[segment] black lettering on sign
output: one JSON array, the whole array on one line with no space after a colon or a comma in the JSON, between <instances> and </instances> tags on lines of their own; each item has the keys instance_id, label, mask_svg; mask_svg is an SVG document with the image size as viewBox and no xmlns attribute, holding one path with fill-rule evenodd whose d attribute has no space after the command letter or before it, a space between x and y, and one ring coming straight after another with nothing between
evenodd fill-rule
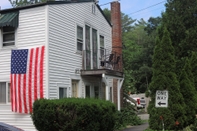
<instances>
[{"instance_id":1,"label":"black lettering on sign","mask_svg":"<svg viewBox=\"0 0 197 131\"><path fill-rule=\"evenodd\" d=\"M157 96L157 100L166 100L166 96Z\"/></svg>"},{"instance_id":2,"label":"black lettering on sign","mask_svg":"<svg viewBox=\"0 0 197 131\"><path fill-rule=\"evenodd\" d=\"M167 92L165 91L157 91L157 95L162 95L166 96L167 94Z\"/></svg>"}]
</instances>

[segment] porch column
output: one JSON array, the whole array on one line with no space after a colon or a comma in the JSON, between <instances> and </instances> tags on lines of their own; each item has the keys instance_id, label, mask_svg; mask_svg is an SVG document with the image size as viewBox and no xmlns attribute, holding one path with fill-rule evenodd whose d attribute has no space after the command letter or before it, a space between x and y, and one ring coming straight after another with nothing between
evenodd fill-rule
<instances>
[{"instance_id":1,"label":"porch column","mask_svg":"<svg viewBox=\"0 0 197 131\"><path fill-rule=\"evenodd\" d=\"M120 112L120 89L119 84L120 86L120 80L118 80L118 81L117 85L118 83L117 90L118 102L118 109Z\"/></svg>"},{"instance_id":2,"label":"porch column","mask_svg":"<svg viewBox=\"0 0 197 131\"><path fill-rule=\"evenodd\" d=\"M105 88L106 92L105 91L106 94L106 100L109 100L109 87L110 86L106 85L106 90Z\"/></svg>"},{"instance_id":3,"label":"porch column","mask_svg":"<svg viewBox=\"0 0 197 131\"><path fill-rule=\"evenodd\" d=\"M102 80L105 84L105 92L106 100L109 100L109 84L107 79L105 75L106 74L102 74Z\"/></svg>"},{"instance_id":4,"label":"porch column","mask_svg":"<svg viewBox=\"0 0 197 131\"><path fill-rule=\"evenodd\" d=\"M124 79L125 78L121 79L118 79L118 84L117 82L118 86L117 84L117 89L118 103L118 109L120 112L120 92Z\"/></svg>"}]
</instances>

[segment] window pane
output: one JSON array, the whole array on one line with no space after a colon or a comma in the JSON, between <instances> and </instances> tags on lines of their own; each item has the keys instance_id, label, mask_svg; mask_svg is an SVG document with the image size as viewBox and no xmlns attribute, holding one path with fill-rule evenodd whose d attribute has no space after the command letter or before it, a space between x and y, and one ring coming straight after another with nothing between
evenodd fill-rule
<instances>
[{"instance_id":1,"label":"window pane","mask_svg":"<svg viewBox=\"0 0 197 131\"><path fill-rule=\"evenodd\" d=\"M67 88L61 88L60 86L59 91L59 99L63 98L67 98Z\"/></svg>"},{"instance_id":2,"label":"window pane","mask_svg":"<svg viewBox=\"0 0 197 131\"><path fill-rule=\"evenodd\" d=\"M11 88L10 87L10 83L8 83L8 102L11 102L10 92Z\"/></svg>"},{"instance_id":3,"label":"window pane","mask_svg":"<svg viewBox=\"0 0 197 131\"><path fill-rule=\"evenodd\" d=\"M6 82L0 82L0 103L6 103Z\"/></svg>"},{"instance_id":4,"label":"window pane","mask_svg":"<svg viewBox=\"0 0 197 131\"><path fill-rule=\"evenodd\" d=\"M83 44L81 42L77 42L77 50L82 51L83 47Z\"/></svg>"},{"instance_id":5,"label":"window pane","mask_svg":"<svg viewBox=\"0 0 197 131\"><path fill-rule=\"evenodd\" d=\"M92 41L93 55L93 68L96 69L97 69L97 30L93 29L92 30Z\"/></svg>"},{"instance_id":6,"label":"window pane","mask_svg":"<svg viewBox=\"0 0 197 131\"><path fill-rule=\"evenodd\" d=\"M3 27L3 32L14 32L15 30L15 28L10 26L5 26L7 27Z\"/></svg>"},{"instance_id":7,"label":"window pane","mask_svg":"<svg viewBox=\"0 0 197 131\"><path fill-rule=\"evenodd\" d=\"M79 26L77 26L77 50L82 51L83 49L83 28Z\"/></svg>"},{"instance_id":8,"label":"window pane","mask_svg":"<svg viewBox=\"0 0 197 131\"><path fill-rule=\"evenodd\" d=\"M100 36L100 47L104 48L104 36Z\"/></svg>"},{"instance_id":9,"label":"window pane","mask_svg":"<svg viewBox=\"0 0 197 131\"><path fill-rule=\"evenodd\" d=\"M112 97L112 87L110 87L110 99L111 103L113 98Z\"/></svg>"},{"instance_id":10,"label":"window pane","mask_svg":"<svg viewBox=\"0 0 197 131\"><path fill-rule=\"evenodd\" d=\"M105 83L102 82L102 86L101 90L102 94L102 99L104 99L105 101L106 97L106 92Z\"/></svg>"},{"instance_id":11,"label":"window pane","mask_svg":"<svg viewBox=\"0 0 197 131\"><path fill-rule=\"evenodd\" d=\"M90 44L90 27L86 25L85 28L85 41L86 55L86 69L90 69L91 67L91 57Z\"/></svg>"},{"instance_id":12,"label":"window pane","mask_svg":"<svg viewBox=\"0 0 197 131\"><path fill-rule=\"evenodd\" d=\"M7 43L3 43L3 46L9 46L14 45L14 42L11 42Z\"/></svg>"},{"instance_id":13,"label":"window pane","mask_svg":"<svg viewBox=\"0 0 197 131\"><path fill-rule=\"evenodd\" d=\"M77 38L83 40L83 28L79 26L77 26Z\"/></svg>"},{"instance_id":14,"label":"window pane","mask_svg":"<svg viewBox=\"0 0 197 131\"><path fill-rule=\"evenodd\" d=\"M14 41L14 33L9 33L7 34L3 34L3 42Z\"/></svg>"},{"instance_id":15,"label":"window pane","mask_svg":"<svg viewBox=\"0 0 197 131\"><path fill-rule=\"evenodd\" d=\"M100 87L96 86L94 87L95 97L95 98L99 98L99 88Z\"/></svg>"},{"instance_id":16,"label":"window pane","mask_svg":"<svg viewBox=\"0 0 197 131\"><path fill-rule=\"evenodd\" d=\"M85 90L86 88L86 98L90 98L90 86L86 86Z\"/></svg>"},{"instance_id":17,"label":"window pane","mask_svg":"<svg viewBox=\"0 0 197 131\"><path fill-rule=\"evenodd\" d=\"M103 57L104 55L104 48L101 47L100 50L100 56Z\"/></svg>"}]
</instances>

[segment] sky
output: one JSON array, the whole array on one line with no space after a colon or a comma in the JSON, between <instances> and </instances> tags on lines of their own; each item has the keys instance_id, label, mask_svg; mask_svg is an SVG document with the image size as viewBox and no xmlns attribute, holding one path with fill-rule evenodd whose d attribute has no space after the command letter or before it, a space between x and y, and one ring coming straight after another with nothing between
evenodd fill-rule
<instances>
[{"instance_id":1,"label":"sky","mask_svg":"<svg viewBox=\"0 0 197 131\"><path fill-rule=\"evenodd\" d=\"M133 19L141 20L139 19L143 18L146 22L150 17L154 17L161 16L161 13L165 11L165 7L164 5L166 1L167 0L120 0L121 8L121 12L127 15ZM116 0L99 0L99 3L98 3L101 7L102 9L106 8L110 9L110 2L114 1ZM10 5L9 0L0 0L0 3L1 9L6 9L11 8L11 3Z\"/></svg>"}]
</instances>

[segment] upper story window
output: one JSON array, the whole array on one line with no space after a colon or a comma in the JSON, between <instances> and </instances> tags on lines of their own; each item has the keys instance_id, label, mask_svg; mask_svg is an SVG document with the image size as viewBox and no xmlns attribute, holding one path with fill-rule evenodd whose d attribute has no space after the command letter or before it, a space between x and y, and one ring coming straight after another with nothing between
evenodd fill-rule
<instances>
[{"instance_id":1,"label":"upper story window","mask_svg":"<svg viewBox=\"0 0 197 131\"><path fill-rule=\"evenodd\" d=\"M11 46L15 45L15 31L18 27L19 19L18 20L19 16L19 12L17 11L12 12L4 13L0 14L0 46L3 47Z\"/></svg>"},{"instance_id":2,"label":"upper story window","mask_svg":"<svg viewBox=\"0 0 197 131\"><path fill-rule=\"evenodd\" d=\"M82 51L83 49L83 27L77 26L77 51Z\"/></svg>"},{"instance_id":3,"label":"upper story window","mask_svg":"<svg viewBox=\"0 0 197 131\"><path fill-rule=\"evenodd\" d=\"M5 26L3 27L2 28L2 33L3 43L3 47L14 45L15 45L15 28L10 26Z\"/></svg>"},{"instance_id":4,"label":"upper story window","mask_svg":"<svg viewBox=\"0 0 197 131\"><path fill-rule=\"evenodd\" d=\"M104 56L104 49L105 51L104 46L104 36L100 35L100 55L103 56Z\"/></svg>"},{"instance_id":5,"label":"upper story window","mask_svg":"<svg viewBox=\"0 0 197 131\"><path fill-rule=\"evenodd\" d=\"M96 14L96 5L94 4L92 4L92 13L95 14Z\"/></svg>"}]
</instances>

